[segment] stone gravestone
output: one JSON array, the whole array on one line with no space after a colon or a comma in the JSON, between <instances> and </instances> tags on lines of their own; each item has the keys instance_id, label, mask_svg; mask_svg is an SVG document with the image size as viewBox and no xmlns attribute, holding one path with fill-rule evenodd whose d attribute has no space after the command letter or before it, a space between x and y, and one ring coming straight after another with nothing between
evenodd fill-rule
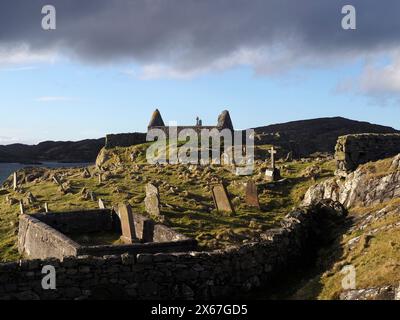
<instances>
[{"instance_id":1,"label":"stone gravestone","mask_svg":"<svg viewBox=\"0 0 400 320\"><path fill-rule=\"evenodd\" d=\"M20 200L19 203L20 209L20 213L21 215L25 214L25 210L22 200Z\"/></svg>"},{"instance_id":2,"label":"stone gravestone","mask_svg":"<svg viewBox=\"0 0 400 320\"><path fill-rule=\"evenodd\" d=\"M91 174L89 170L87 169L89 168L84 168L83 170L82 177L85 178L90 178L91 176Z\"/></svg>"},{"instance_id":3,"label":"stone gravestone","mask_svg":"<svg viewBox=\"0 0 400 320\"><path fill-rule=\"evenodd\" d=\"M60 180L57 175L54 175L53 178L54 182L59 186L62 186L62 184Z\"/></svg>"},{"instance_id":4,"label":"stone gravestone","mask_svg":"<svg viewBox=\"0 0 400 320\"><path fill-rule=\"evenodd\" d=\"M18 186L17 175L16 171L15 173L14 171L13 178L13 190L16 191Z\"/></svg>"},{"instance_id":5,"label":"stone gravestone","mask_svg":"<svg viewBox=\"0 0 400 320\"><path fill-rule=\"evenodd\" d=\"M250 179L247 183L246 186L246 195L245 200L247 205L260 209L257 186L254 181Z\"/></svg>"},{"instance_id":6,"label":"stone gravestone","mask_svg":"<svg viewBox=\"0 0 400 320\"><path fill-rule=\"evenodd\" d=\"M61 192L66 193L67 191L64 186L63 184L57 175L56 174L53 176L53 180L60 188Z\"/></svg>"},{"instance_id":7,"label":"stone gravestone","mask_svg":"<svg viewBox=\"0 0 400 320\"><path fill-rule=\"evenodd\" d=\"M100 209L106 209L106 207L102 199L100 197L98 200L98 205Z\"/></svg>"},{"instance_id":8,"label":"stone gravestone","mask_svg":"<svg viewBox=\"0 0 400 320\"><path fill-rule=\"evenodd\" d=\"M212 187L212 194L215 206L218 211L226 212L230 213L234 212L234 210L225 187L223 184L218 184L213 186Z\"/></svg>"},{"instance_id":9,"label":"stone gravestone","mask_svg":"<svg viewBox=\"0 0 400 320\"><path fill-rule=\"evenodd\" d=\"M132 210L129 204L128 205L124 204L120 204L118 208L119 218L120 216L122 235L120 239L126 244L130 244L138 242L138 240L136 236L135 226L133 217Z\"/></svg>"},{"instance_id":10,"label":"stone gravestone","mask_svg":"<svg viewBox=\"0 0 400 320\"><path fill-rule=\"evenodd\" d=\"M160 202L159 191L157 187L151 183L146 184L146 193L145 204L146 212L151 216L157 217L161 217L160 206Z\"/></svg>"},{"instance_id":11,"label":"stone gravestone","mask_svg":"<svg viewBox=\"0 0 400 320\"><path fill-rule=\"evenodd\" d=\"M271 167L265 171L265 179L268 181L273 182L278 180L281 178L279 169L275 167L275 154L278 152L274 149L273 145L269 151L268 151L271 155Z\"/></svg>"},{"instance_id":12,"label":"stone gravestone","mask_svg":"<svg viewBox=\"0 0 400 320\"><path fill-rule=\"evenodd\" d=\"M285 161L286 162L292 162L293 160L293 153L291 150L287 155Z\"/></svg>"}]
</instances>

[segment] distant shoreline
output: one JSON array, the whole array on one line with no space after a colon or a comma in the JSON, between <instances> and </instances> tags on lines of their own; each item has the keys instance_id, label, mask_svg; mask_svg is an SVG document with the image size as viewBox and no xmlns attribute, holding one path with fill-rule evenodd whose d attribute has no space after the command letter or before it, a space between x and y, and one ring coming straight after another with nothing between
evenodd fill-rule
<instances>
[{"instance_id":1,"label":"distant shoreline","mask_svg":"<svg viewBox=\"0 0 400 320\"><path fill-rule=\"evenodd\" d=\"M65 162L47 161L42 162L30 163L8 162L0 162L0 187L13 172L29 167L42 167L51 169L62 168L76 168L89 166L94 164L94 162Z\"/></svg>"}]
</instances>

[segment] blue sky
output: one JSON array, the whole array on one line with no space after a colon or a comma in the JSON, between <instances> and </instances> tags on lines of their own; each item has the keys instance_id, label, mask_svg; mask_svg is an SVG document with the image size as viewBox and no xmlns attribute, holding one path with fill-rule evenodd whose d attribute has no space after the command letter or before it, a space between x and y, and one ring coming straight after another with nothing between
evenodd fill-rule
<instances>
[{"instance_id":1,"label":"blue sky","mask_svg":"<svg viewBox=\"0 0 400 320\"><path fill-rule=\"evenodd\" d=\"M134 65L90 66L65 61L21 66L0 69L0 85L2 89L2 100L0 108L2 112L2 123L0 134L5 143L19 142L32 143L47 140L76 140L101 137L108 133L145 131L152 112L155 108L159 108L165 121L176 121L180 124L192 124L198 114L205 124L214 124L219 113L225 109L229 109L236 128L245 128L295 120L323 117L339 116L382 124L399 128L398 123L400 109L394 105L383 106L361 95L345 92L338 92L337 87L344 79L358 74L361 70L360 63L343 66L305 70L301 68L292 71L288 74L271 76L256 75L250 67L235 67L229 70L213 72L187 79L142 79Z\"/></svg>"},{"instance_id":2,"label":"blue sky","mask_svg":"<svg viewBox=\"0 0 400 320\"><path fill-rule=\"evenodd\" d=\"M229 109L235 128L242 129L295 120L339 116L400 128L400 43L399 38L400 24L397 14L400 9L399 1L388 0L386 7L373 0L353 0L357 13L358 29L344 31L341 26L343 0L331 1L321 4L320 0L304 0L301 7L293 11L293 2L286 0L215 0L193 1L171 0L167 1L125 0L50 1L57 10L57 29L45 32L40 25L43 0L5 0L0 5L0 109L1 113L0 144L21 143L36 143L46 140L77 140L103 137L108 133L145 131L152 112L156 107L160 110L165 122L176 121L178 125L193 124L197 115L207 124L215 124L218 114L225 109Z\"/></svg>"}]
</instances>

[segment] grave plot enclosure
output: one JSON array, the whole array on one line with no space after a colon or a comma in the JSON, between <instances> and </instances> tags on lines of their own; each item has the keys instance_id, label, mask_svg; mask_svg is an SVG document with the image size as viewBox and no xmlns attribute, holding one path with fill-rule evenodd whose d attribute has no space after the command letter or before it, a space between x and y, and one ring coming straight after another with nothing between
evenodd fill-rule
<instances>
[{"instance_id":1,"label":"grave plot enclosure","mask_svg":"<svg viewBox=\"0 0 400 320\"><path fill-rule=\"evenodd\" d=\"M106 209L97 210L53 213L41 213L29 215L24 214L20 216L19 222L18 245L19 252L29 259L44 259L52 257L60 259L67 256L78 256L85 255L100 256L126 253L135 254L143 253L176 252L195 250L197 246L196 241L176 232L164 225L156 223L152 220L137 214L133 214L134 228L138 242L131 244L115 244L107 243L107 239L118 239L121 235L121 224L119 216L112 210ZM83 237L94 241L79 241ZM106 240L100 241L102 234Z\"/></svg>"}]
</instances>

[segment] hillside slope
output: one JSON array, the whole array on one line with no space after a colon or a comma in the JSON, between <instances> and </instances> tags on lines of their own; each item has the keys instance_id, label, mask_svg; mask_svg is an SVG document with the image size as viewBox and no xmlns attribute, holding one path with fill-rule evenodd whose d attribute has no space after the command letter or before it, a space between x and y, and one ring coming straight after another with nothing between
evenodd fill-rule
<instances>
[{"instance_id":1,"label":"hillside slope","mask_svg":"<svg viewBox=\"0 0 400 320\"><path fill-rule=\"evenodd\" d=\"M305 285L297 294L297 298L346 299L394 299L399 294L400 270L400 197L400 154L394 157L362 165L345 179L333 178L324 181L310 188L306 193L303 204L307 205L323 198L338 200L349 209L351 221L346 229L339 235L335 244L331 247L321 252L319 257L321 272ZM354 267L355 275L355 288L342 288L342 281L345 276L343 272L345 266Z\"/></svg>"},{"instance_id":2,"label":"hillside slope","mask_svg":"<svg viewBox=\"0 0 400 320\"><path fill-rule=\"evenodd\" d=\"M65 142L48 141L39 143L40 144L35 145L13 144L4 146L0 146L0 162L28 162L47 161L70 162L94 162L100 150L105 145L105 138L99 139L91 139L74 142L69 141Z\"/></svg>"}]
</instances>

